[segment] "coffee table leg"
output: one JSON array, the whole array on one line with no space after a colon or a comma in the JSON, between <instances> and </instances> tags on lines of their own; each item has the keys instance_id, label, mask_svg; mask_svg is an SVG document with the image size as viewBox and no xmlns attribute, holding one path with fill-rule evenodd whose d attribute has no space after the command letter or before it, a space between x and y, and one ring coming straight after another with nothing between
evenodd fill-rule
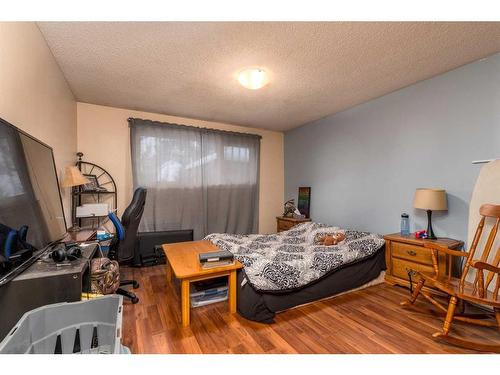
<instances>
[{"instance_id":1,"label":"coffee table leg","mask_svg":"<svg viewBox=\"0 0 500 375\"><path fill-rule=\"evenodd\" d=\"M189 292L190 284L189 280L182 279L181 284L181 302L182 322L182 326L185 327L189 326L190 322L190 296Z\"/></svg>"},{"instance_id":2,"label":"coffee table leg","mask_svg":"<svg viewBox=\"0 0 500 375\"><path fill-rule=\"evenodd\" d=\"M173 277L173 273L172 268L169 261L167 259L167 261L166 268L167 266L166 273L167 281L170 283L172 283Z\"/></svg>"},{"instance_id":3,"label":"coffee table leg","mask_svg":"<svg viewBox=\"0 0 500 375\"><path fill-rule=\"evenodd\" d=\"M229 275L229 309L230 313L235 313L236 311L237 302L236 295L237 291L236 286L236 271L231 271Z\"/></svg>"}]
</instances>

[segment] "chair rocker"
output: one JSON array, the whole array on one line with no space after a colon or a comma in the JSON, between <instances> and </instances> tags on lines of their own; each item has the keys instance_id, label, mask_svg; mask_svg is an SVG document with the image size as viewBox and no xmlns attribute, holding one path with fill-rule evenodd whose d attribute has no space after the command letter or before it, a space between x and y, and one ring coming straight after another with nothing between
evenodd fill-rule
<instances>
[{"instance_id":1,"label":"chair rocker","mask_svg":"<svg viewBox=\"0 0 500 375\"><path fill-rule=\"evenodd\" d=\"M421 295L439 310L424 310L445 317L442 331L433 334L433 339L442 340L450 344L474 350L500 353L500 345L467 340L450 334L450 330L454 320L484 326L496 327L500 332L500 300L499 296L500 278L500 246L492 256L492 262L488 261L500 224L500 205L483 204L480 208L481 219L476 230L469 252L463 252L449 249L431 241L425 243L425 247L430 249L433 263L433 272L416 272L420 278L410 299L400 303L405 308L413 305L419 295ZM474 257L483 231L486 218L491 218L496 221L488 235L481 258L475 261ZM438 301L428 292L422 289L426 283L449 296L449 302L447 307ZM492 313L478 314L464 314L464 301L492 309ZM452 276L452 257L462 257L466 259L464 268L461 277L457 278ZM440 269L438 261L438 256L447 256L446 270ZM456 312L457 302L460 306L460 312ZM494 285L493 291L489 290L490 285ZM465 280L475 280L470 282Z\"/></svg>"}]
</instances>

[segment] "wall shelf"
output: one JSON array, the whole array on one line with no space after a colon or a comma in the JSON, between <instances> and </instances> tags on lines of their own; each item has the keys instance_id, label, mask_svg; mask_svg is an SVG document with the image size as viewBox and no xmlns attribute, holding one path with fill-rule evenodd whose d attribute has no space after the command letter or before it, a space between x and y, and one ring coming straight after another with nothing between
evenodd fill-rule
<instances>
[{"instance_id":1,"label":"wall shelf","mask_svg":"<svg viewBox=\"0 0 500 375\"><path fill-rule=\"evenodd\" d=\"M98 228L108 220L107 216L86 216L76 217L76 207L88 203L107 203L109 206L109 212L117 212L117 193L116 184L112 176L102 167L96 164L82 160L83 153L77 152L78 159L76 165L82 174L95 177L95 181L97 181L98 187L103 187L107 189L106 191L102 190L85 190L89 187L83 186L77 186L72 189L72 221L80 227L87 227Z\"/></svg>"}]
</instances>

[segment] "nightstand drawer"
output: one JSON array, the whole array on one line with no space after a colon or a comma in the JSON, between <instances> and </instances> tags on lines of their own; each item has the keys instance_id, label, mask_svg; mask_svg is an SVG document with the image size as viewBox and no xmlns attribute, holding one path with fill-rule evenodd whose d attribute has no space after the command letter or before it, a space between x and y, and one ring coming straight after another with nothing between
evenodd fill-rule
<instances>
[{"instance_id":1,"label":"nightstand drawer","mask_svg":"<svg viewBox=\"0 0 500 375\"><path fill-rule=\"evenodd\" d=\"M433 274L434 270L432 266L429 266L400 259L394 258L392 262L392 274L397 277L408 280L408 274L409 270L425 272Z\"/></svg>"},{"instance_id":2,"label":"nightstand drawer","mask_svg":"<svg viewBox=\"0 0 500 375\"><path fill-rule=\"evenodd\" d=\"M416 238L412 236L403 236L399 233L384 235L386 242L386 259L387 269L385 278L388 283L409 287L408 270L411 270L425 273L434 274L434 267L432 261L432 255L430 250L424 247L427 240ZM438 238L435 242L447 248L459 250L463 247L463 242L448 238ZM437 265L441 276L446 276L447 261L447 257L442 253L437 256ZM418 276L412 279L414 282L418 281ZM432 286L426 285L427 289L432 290Z\"/></svg>"},{"instance_id":3,"label":"nightstand drawer","mask_svg":"<svg viewBox=\"0 0 500 375\"><path fill-rule=\"evenodd\" d=\"M395 257L409 260L413 262L417 262L427 264L432 266L432 258L430 250L422 247L401 243L396 242L392 242L392 255Z\"/></svg>"},{"instance_id":4,"label":"nightstand drawer","mask_svg":"<svg viewBox=\"0 0 500 375\"><path fill-rule=\"evenodd\" d=\"M297 224L292 222L286 221L280 221L278 225L278 231L285 231L290 229L296 225Z\"/></svg>"},{"instance_id":5,"label":"nightstand drawer","mask_svg":"<svg viewBox=\"0 0 500 375\"><path fill-rule=\"evenodd\" d=\"M301 218L303 219L289 218L281 217L277 217L277 231L279 232L286 231L294 227L295 226L305 222L310 222L311 220L312 219Z\"/></svg>"}]
</instances>

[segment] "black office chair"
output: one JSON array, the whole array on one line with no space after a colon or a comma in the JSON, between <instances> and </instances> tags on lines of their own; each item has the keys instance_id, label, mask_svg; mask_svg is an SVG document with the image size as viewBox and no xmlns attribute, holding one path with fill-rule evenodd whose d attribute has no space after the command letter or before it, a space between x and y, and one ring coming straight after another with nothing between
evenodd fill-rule
<instances>
[{"instance_id":1,"label":"black office chair","mask_svg":"<svg viewBox=\"0 0 500 375\"><path fill-rule=\"evenodd\" d=\"M128 264L134 257L138 228L144 209L147 192L146 188L138 187L135 191L131 202L124 212L120 222L114 213L110 213L109 217L116 229L116 235L110 244L108 258L118 261L119 264ZM124 289L120 288L115 292L131 299L133 305L139 301L138 297L133 293ZM135 280L124 280L120 282L120 286L132 285L135 290L140 286Z\"/></svg>"}]
</instances>

